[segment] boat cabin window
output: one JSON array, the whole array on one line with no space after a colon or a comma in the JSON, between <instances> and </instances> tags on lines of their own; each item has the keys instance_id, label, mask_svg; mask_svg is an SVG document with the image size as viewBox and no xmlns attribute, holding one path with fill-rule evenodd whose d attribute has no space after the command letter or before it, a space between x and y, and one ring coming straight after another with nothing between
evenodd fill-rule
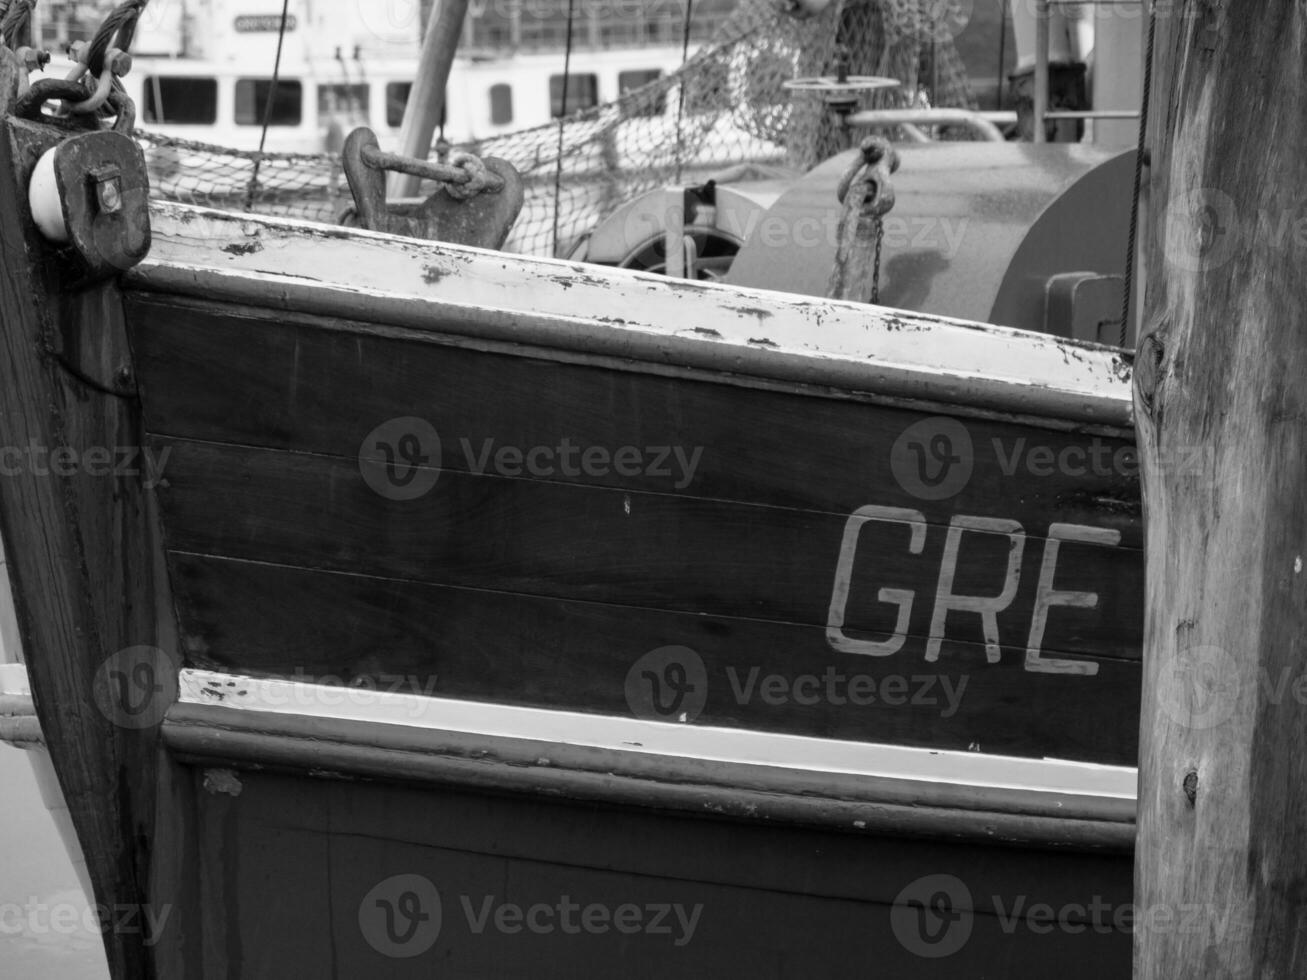
<instances>
[{"instance_id":1,"label":"boat cabin window","mask_svg":"<svg viewBox=\"0 0 1307 980\"><path fill-rule=\"evenodd\" d=\"M386 85L386 121L388 126L397 129L401 127L412 87L412 83L406 82L391 82ZM448 123L447 106L442 106L438 125L443 129Z\"/></svg>"},{"instance_id":2,"label":"boat cabin window","mask_svg":"<svg viewBox=\"0 0 1307 980\"><path fill-rule=\"evenodd\" d=\"M489 90L491 124L500 125L511 123L513 119L512 86L505 83L499 83L491 86Z\"/></svg>"},{"instance_id":3,"label":"boat cabin window","mask_svg":"<svg viewBox=\"0 0 1307 980\"><path fill-rule=\"evenodd\" d=\"M198 125L213 125L217 120L218 83L213 77L146 76L143 81L143 120L148 123Z\"/></svg>"},{"instance_id":4,"label":"boat cabin window","mask_svg":"<svg viewBox=\"0 0 1307 980\"><path fill-rule=\"evenodd\" d=\"M342 116L367 120L370 104L370 87L365 84L324 84L318 86L318 111L320 117Z\"/></svg>"},{"instance_id":5,"label":"boat cabin window","mask_svg":"<svg viewBox=\"0 0 1307 980\"><path fill-rule=\"evenodd\" d=\"M262 125L264 113L272 86L272 79L245 78L236 80L235 93L235 120L238 125ZM296 80L279 80L271 104L268 122L269 126L297 126L302 122L303 96L301 83Z\"/></svg>"},{"instance_id":6,"label":"boat cabin window","mask_svg":"<svg viewBox=\"0 0 1307 980\"><path fill-rule=\"evenodd\" d=\"M596 74L586 73L566 76L559 74L550 76L551 115L556 118L598 105L598 80ZM564 83L565 76L567 80L566 106L563 105Z\"/></svg>"},{"instance_id":7,"label":"boat cabin window","mask_svg":"<svg viewBox=\"0 0 1307 980\"><path fill-rule=\"evenodd\" d=\"M399 128L402 124L403 118L412 87L412 82L391 82L386 85L386 123L392 128Z\"/></svg>"},{"instance_id":8,"label":"boat cabin window","mask_svg":"<svg viewBox=\"0 0 1307 980\"><path fill-rule=\"evenodd\" d=\"M619 97L627 94L659 79L664 73L659 69L620 71L618 78ZM664 91L624 106L623 114L628 117L645 116L662 116L666 109L666 95Z\"/></svg>"}]
</instances>

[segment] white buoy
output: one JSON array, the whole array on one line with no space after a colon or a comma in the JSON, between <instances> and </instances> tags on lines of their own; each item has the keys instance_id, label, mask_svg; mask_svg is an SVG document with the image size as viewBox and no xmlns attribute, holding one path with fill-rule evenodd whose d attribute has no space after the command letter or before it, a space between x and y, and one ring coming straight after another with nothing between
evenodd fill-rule
<instances>
[{"instance_id":1,"label":"white buoy","mask_svg":"<svg viewBox=\"0 0 1307 980\"><path fill-rule=\"evenodd\" d=\"M58 147L45 151L36 166L29 184L29 205L34 220L42 234L50 241L57 243L67 243L70 239L64 216L55 170L55 157Z\"/></svg>"}]
</instances>

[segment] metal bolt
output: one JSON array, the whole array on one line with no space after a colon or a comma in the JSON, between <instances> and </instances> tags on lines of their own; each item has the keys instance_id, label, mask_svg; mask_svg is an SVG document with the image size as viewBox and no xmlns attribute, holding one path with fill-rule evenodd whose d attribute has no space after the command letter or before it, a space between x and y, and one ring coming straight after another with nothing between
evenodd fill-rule
<instances>
[{"instance_id":1,"label":"metal bolt","mask_svg":"<svg viewBox=\"0 0 1307 980\"><path fill-rule=\"evenodd\" d=\"M99 211L103 214L112 214L120 212L123 206L121 178L118 172L107 174L94 174L96 199Z\"/></svg>"},{"instance_id":2,"label":"metal bolt","mask_svg":"<svg viewBox=\"0 0 1307 980\"><path fill-rule=\"evenodd\" d=\"M127 75L131 70L133 64L133 60L130 54L115 48L108 53L107 62L112 72L116 76L121 77Z\"/></svg>"}]
</instances>

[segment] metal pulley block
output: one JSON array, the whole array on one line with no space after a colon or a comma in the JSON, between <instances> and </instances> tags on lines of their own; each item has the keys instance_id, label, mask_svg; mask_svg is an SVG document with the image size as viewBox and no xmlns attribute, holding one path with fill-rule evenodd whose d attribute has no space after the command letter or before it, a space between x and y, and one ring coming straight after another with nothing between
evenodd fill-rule
<instances>
[{"instance_id":1,"label":"metal pulley block","mask_svg":"<svg viewBox=\"0 0 1307 980\"><path fill-rule=\"evenodd\" d=\"M116 90L106 100L117 116L113 130L104 130L93 113L67 117L78 125L88 127L90 131L74 132L40 156L29 183L29 204L34 222L49 242L70 247L80 259L89 282L110 277L133 267L148 254L151 240L149 213L149 184L144 154L131 135L135 113L130 98ZM14 113L21 118L40 120L44 103L58 98L66 103L86 98L86 90L80 84L54 80L41 80L19 99Z\"/></svg>"},{"instance_id":2,"label":"metal pulley block","mask_svg":"<svg viewBox=\"0 0 1307 980\"><path fill-rule=\"evenodd\" d=\"M384 233L491 249L501 249L524 203L524 189L521 177L509 162L491 157L480 159L470 154L454 154L449 164L412 159L381 151L376 136L369 128L357 128L347 137L343 151L343 166L356 206L341 222ZM386 201L386 171L397 170L441 183L431 196L418 203L391 204Z\"/></svg>"}]
</instances>

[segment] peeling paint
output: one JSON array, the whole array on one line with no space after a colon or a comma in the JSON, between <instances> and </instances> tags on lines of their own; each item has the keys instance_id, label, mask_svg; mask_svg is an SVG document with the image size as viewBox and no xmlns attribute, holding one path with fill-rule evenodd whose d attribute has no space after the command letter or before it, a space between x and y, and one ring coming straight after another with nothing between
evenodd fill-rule
<instances>
[{"instance_id":1,"label":"peeling paint","mask_svg":"<svg viewBox=\"0 0 1307 980\"><path fill-rule=\"evenodd\" d=\"M213 795L223 794L238 797L243 792L243 785L234 771L229 769L206 769L204 773L203 784L205 791Z\"/></svg>"}]
</instances>

